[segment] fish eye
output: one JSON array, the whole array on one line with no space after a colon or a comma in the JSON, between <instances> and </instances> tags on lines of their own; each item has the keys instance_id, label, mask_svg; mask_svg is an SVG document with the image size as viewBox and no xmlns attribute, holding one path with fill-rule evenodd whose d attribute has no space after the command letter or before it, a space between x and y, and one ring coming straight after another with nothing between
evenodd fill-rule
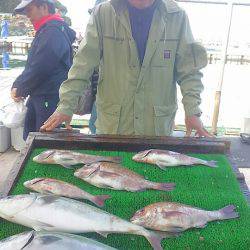
<instances>
[{"instance_id":1,"label":"fish eye","mask_svg":"<svg viewBox=\"0 0 250 250\"><path fill-rule=\"evenodd\" d=\"M138 214L141 214L145 212L145 209L144 208L140 210L139 209Z\"/></svg>"}]
</instances>

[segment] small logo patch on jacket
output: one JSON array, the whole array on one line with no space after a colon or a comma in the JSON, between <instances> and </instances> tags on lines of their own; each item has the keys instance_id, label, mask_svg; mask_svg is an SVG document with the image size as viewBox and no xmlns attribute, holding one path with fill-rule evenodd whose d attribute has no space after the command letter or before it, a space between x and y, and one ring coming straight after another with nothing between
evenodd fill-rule
<instances>
[{"instance_id":1,"label":"small logo patch on jacket","mask_svg":"<svg viewBox=\"0 0 250 250\"><path fill-rule=\"evenodd\" d=\"M169 50L164 50L164 59L170 59L171 57L171 51Z\"/></svg>"}]
</instances>

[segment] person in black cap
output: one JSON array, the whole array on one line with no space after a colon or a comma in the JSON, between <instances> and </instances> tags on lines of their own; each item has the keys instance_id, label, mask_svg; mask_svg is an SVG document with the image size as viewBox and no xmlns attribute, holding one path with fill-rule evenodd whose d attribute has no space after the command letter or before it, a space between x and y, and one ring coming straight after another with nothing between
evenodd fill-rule
<instances>
[{"instance_id":1,"label":"person in black cap","mask_svg":"<svg viewBox=\"0 0 250 250\"><path fill-rule=\"evenodd\" d=\"M15 81L12 86L11 96L17 103L28 96L29 98L26 105L28 109L25 120L23 137L25 141L29 133L38 131L41 126L56 109L59 98L59 88L62 82L67 79L67 75L72 63L73 52L72 51L72 44L75 39L75 33L64 21L59 15L55 13L55 6L53 0L23 0L15 9L14 13L25 15L30 19L36 31L36 34L32 44L24 71Z\"/></svg>"}]
</instances>

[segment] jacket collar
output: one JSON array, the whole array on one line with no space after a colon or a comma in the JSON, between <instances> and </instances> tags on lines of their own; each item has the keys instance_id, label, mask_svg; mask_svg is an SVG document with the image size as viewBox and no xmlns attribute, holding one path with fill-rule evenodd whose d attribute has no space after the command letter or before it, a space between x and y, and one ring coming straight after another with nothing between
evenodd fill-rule
<instances>
[{"instance_id":1,"label":"jacket collar","mask_svg":"<svg viewBox=\"0 0 250 250\"><path fill-rule=\"evenodd\" d=\"M164 16L170 13L173 13L178 12L182 10L174 0L157 0L161 2L160 3L157 8L159 8L160 11ZM126 9L126 0L110 0L111 4L113 7L115 11L118 15Z\"/></svg>"},{"instance_id":2,"label":"jacket collar","mask_svg":"<svg viewBox=\"0 0 250 250\"><path fill-rule=\"evenodd\" d=\"M63 21L63 20L60 15L56 14L51 14L47 16L45 16L38 21L33 23L33 24L35 31L41 30L39 29L44 26L44 25L50 21L55 20L59 21Z\"/></svg>"}]
</instances>

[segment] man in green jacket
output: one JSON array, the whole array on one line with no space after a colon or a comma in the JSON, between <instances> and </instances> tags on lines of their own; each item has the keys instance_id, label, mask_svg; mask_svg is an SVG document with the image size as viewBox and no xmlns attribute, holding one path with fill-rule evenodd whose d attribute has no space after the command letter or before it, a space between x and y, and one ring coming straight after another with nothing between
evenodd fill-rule
<instances>
[{"instance_id":1,"label":"man in green jacket","mask_svg":"<svg viewBox=\"0 0 250 250\"><path fill-rule=\"evenodd\" d=\"M99 66L100 74L96 99L97 113L96 127L99 134L139 135L159 136L170 135L172 134L177 107L177 96L176 89L178 84L181 89L186 120L187 134L189 136L194 128L199 136L211 136L204 128L200 119L201 111L199 107L201 101L200 94L204 88L201 82L202 74L200 70L207 65L207 57L205 49L194 40L186 13L172 0L111 0L98 5L95 9L88 24L85 35L68 76L68 80L63 83L60 89L60 101L56 111L40 129L49 131L65 121L67 129L68 128L79 98L88 84L94 69Z\"/></svg>"}]
</instances>

